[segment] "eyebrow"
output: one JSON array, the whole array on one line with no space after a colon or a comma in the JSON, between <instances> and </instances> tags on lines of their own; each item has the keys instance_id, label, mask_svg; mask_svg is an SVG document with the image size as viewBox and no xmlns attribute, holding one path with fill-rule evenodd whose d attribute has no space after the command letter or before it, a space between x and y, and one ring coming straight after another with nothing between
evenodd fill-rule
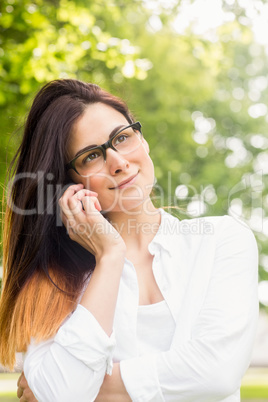
<instances>
[{"instance_id":1,"label":"eyebrow","mask_svg":"<svg viewBox=\"0 0 268 402\"><path fill-rule=\"evenodd\" d=\"M94 144L87 146L78 151L72 159L72 160L76 158L78 156L91 149L102 145L103 144L96 145L98 144ZM107 140L110 140L113 136L115 134L122 128L124 127L124 125L120 125L116 127L115 127L109 135L109 139Z\"/></svg>"}]
</instances>

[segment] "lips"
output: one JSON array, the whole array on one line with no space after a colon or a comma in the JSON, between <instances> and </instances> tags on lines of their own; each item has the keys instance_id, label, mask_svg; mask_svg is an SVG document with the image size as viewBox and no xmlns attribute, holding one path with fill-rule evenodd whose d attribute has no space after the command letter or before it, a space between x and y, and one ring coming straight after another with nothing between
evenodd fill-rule
<instances>
[{"instance_id":1,"label":"lips","mask_svg":"<svg viewBox=\"0 0 268 402\"><path fill-rule=\"evenodd\" d=\"M120 189L130 186L128 185L132 185L135 181L136 178L138 174L137 172L136 174L131 176L127 179L121 182L115 187L109 188L112 189Z\"/></svg>"}]
</instances>

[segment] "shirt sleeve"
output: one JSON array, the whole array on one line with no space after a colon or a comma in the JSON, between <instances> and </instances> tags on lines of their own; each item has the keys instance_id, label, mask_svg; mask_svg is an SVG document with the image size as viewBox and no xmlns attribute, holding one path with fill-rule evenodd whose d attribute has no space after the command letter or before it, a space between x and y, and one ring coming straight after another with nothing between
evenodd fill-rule
<instances>
[{"instance_id":1,"label":"shirt sleeve","mask_svg":"<svg viewBox=\"0 0 268 402\"><path fill-rule=\"evenodd\" d=\"M170 349L166 352L145 355L121 361L120 365L121 375L127 391L134 402L152 401L157 402L169 401L184 402L212 402L221 401L239 390L242 377L249 365L255 336L258 318L258 253L255 239L250 229L242 223L225 216L223 225L216 235L216 247L213 268L204 301L199 313L192 326L191 336L187 342L183 343L178 340L178 332L182 329L177 327L174 336Z\"/></svg>"},{"instance_id":2,"label":"shirt sleeve","mask_svg":"<svg viewBox=\"0 0 268 402\"><path fill-rule=\"evenodd\" d=\"M109 338L93 315L85 308L81 304L78 307L68 320L62 325L54 339L50 339L45 342L35 343L33 340L25 356L24 365L24 370L27 381L37 400L43 402L76 401L85 402L94 401L99 392L101 386L106 373L111 374L112 370L112 356L115 345L114 333Z\"/></svg>"}]
</instances>

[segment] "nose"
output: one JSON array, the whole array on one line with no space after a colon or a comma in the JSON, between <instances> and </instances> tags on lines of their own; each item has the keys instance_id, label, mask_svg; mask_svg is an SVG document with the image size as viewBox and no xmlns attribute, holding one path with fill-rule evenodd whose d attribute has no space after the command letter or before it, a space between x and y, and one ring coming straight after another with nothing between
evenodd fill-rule
<instances>
[{"instance_id":1,"label":"nose","mask_svg":"<svg viewBox=\"0 0 268 402\"><path fill-rule=\"evenodd\" d=\"M116 151L111 148L110 148L106 150L106 163L108 167L110 174L113 175L118 174L118 173L126 170L129 166L129 162L125 159L123 155Z\"/></svg>"}]
</instances>

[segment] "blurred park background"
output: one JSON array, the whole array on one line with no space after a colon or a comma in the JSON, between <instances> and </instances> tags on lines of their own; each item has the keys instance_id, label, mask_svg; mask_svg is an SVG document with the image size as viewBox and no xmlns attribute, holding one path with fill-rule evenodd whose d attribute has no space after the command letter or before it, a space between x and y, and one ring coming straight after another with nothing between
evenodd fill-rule
<instances>
[{"instance_id":1,"label":"blurred park background","mask_svg":"<svg viewBox=\"0 0 268 402\"><path fill-rule=\"evenodd\" d=\"M246 222L253 230L257 238L260 254L259 281L259 296L262 321L259 328L258 349L253 365L268 366L268 195L268 62L268 4L265 0L38 0L0 0L0 182L4 191L7 184L5 177L7 167L21 138L23 122L35 93L48 81L59 78L75 78L96 83L123 98L142 125L144 135L150 145L151 155L156 167L156 184L153 196L157 204L181 207L181 217L229 214ZM268 371L254 371L256 389L250 394L243 394L245 398L261 398L268 401Z\"/></svg>"}]
</instances>

